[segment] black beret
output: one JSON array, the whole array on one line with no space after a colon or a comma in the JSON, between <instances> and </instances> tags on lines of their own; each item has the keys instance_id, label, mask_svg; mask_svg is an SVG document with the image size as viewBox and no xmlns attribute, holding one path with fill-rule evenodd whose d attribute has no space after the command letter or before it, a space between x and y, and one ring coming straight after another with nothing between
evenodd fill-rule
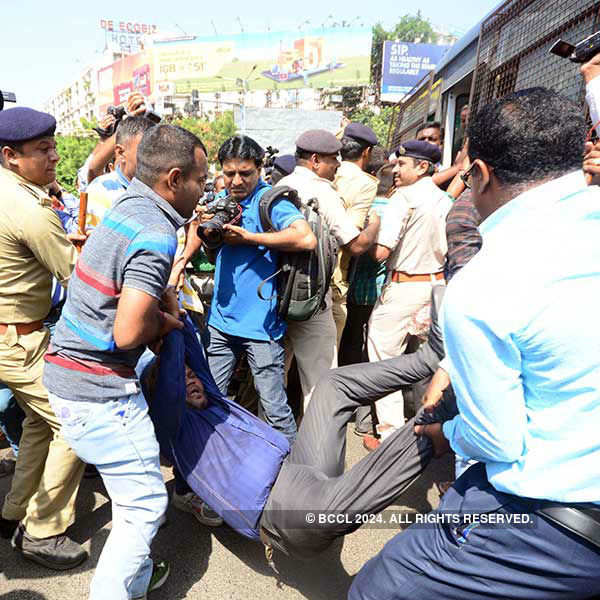
<instances>
[{"instance_id":1,"label":"black beret","mask_svg":"<svg viewBox=\"0 0 600 600\"><path fill-rule=\"evenodd\" d=\"M280 155L275 159L273 164L278 170L287 175L292 173L294 171L296 164L296 158L292 155Z\"/></svg>"},{"instance_id":2,"label":"black beret","mask_svg":"<svg viewBox=\"0 0 600 600\"><path fill-rule=\"evenodd\" d=\"M404 156L411 157L420 160L426 160L436 165L441 159L441 152L439 146L425 141L414 140L410 140L401 145L396 152L397 157Z\"/></svg>"},{"instance_id":3,"label":"black beret","mask_svg":"<svg viewBox=\"0 0 600 600\"><path fill-rule=\"evenodd\" d=\"M374 146L378 144L378 140L376 135L372 129L364 124L352 122L353 123L348 124L344 131L344 136L349 137L361 142L365 143L370 146Z\"/></svg>"},{"instance_id":4,"label":"black beret","mask_svg":"<svg viewBox=\"0 0 600 600\"><path fill-rule=\"evenodd\" d=\"M40 137L54 135L56 127L56 120L52 115L24 107L16 107L0 111L0 140L11 142L22 142Z\"/></svg>"},{"instance_id":5,"label":"black beret","mask_svg":"<svg viewBox=\"0 0 600 600\"><path fill-rule=\"evenodd\" d=\"M341 144L335 135L325 130L317 129L304 132L296 141L297 148L303 151L326 155L337 154L341 148Z\"/></svg>"}]
</instances>

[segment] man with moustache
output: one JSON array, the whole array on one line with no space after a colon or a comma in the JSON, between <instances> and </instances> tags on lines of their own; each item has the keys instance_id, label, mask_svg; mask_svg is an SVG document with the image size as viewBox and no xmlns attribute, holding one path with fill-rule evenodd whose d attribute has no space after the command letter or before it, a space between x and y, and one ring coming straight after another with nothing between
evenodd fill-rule
<instances>
[{"instance_id":1,"label":"man with moustache","mask_svg":"<svg viewBox=\"0 0 600 600\"><path fill-rule=\"evenodd\" d=\"M29 537L25 557L49 568L63 570L75 567L88 557L84 549L63 534L73 521L75 498L84 466L59 433L60 425L48 401L47 389L42 384L43 358L51 335L43 323L51 308L52 277L66 286L76 261L77 253L72 242L85 239L78 234L67 235L53 207L47 188L56 178L56 166L59 160L54 137L56 121L51 115L23 107L18 107L0 112L0 281L0 380L10 389L25 412L17 464L11 488L5 499L0 522L0 536L11 537L19 522Z\"/></svg>"}]
</instances>

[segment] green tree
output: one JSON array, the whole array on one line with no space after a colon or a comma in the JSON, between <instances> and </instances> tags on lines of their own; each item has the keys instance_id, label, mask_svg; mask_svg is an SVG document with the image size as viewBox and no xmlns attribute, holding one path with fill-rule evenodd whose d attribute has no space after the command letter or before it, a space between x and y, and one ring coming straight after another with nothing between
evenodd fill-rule
<instances>
[{"instance_id":1,"label":"green tree","mask_svg":"<svg viewBox=\"0 0 600 600\"><path fill-rule=\"evenodd\" d=\"M385 146L387 142L388 131L392 120L393 107L389 106L381 109L378 113L370 108L357 109L349 115L350 120L353 121L362 123L371 127L377 136L380 145Z\"/></svg>"},{"instance_id":2,"label":"green tree","mask_svg":"<svg viewBox=\"0 0 600 600\"><path fill-rule=\"evenodd\" d=\"M98 140L98 137L88 137L68 136L56 135L57 152L60 157L60 161L57 166L57 180L63 188L72 193L77 194L76 178L78 169L83 165L85 161L96 145Z\"/></svg>"},{"instance_id":3,"label":"green tree","mask_svg":"<svg viewBox=\"0 0 600 600\"><path fill-rule=\"evenodd\" d=\"M199 137L207 147L209 163L213 164L217 162L217 154L220 147L226 139L232 136L236 133L233 111L226 111L212 120L195 118L196 117L184 117L175 119L171 122L190 131Z\"/></svg>"},{"instance_id":4,"label":"green tree","mask_svg":"<svg viewBox=\"0 0 600 600\"><path fill-rule=\"evenodd\" d=\"M427 19L423 19L420 11L415 15L404 15L398 23L392 29L386 30L380 22L373 26L372 31L371 68L371 83L375 85L377 101L379 100L380 80L381 82L383 59L383 49L384 41L393 40L397 40L412 43L435 43L439 35L435 33L431 24Z\"/></svg>"}]
</instances>

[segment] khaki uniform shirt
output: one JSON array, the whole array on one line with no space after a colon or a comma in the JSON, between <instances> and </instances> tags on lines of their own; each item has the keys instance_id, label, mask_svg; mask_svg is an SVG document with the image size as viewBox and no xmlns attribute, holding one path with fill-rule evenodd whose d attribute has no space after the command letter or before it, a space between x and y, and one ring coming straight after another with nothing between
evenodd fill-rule
<instances>
[{"instance_id":1,"label":"khaki uniform shirt","mask_svg":"<svg viewBox=\"0 0 600 600\"><path fill-rule=\"evenodd\" d=\"M51 206L51 202L46 190L26 180L9 170L0 166L0 322L5 324L26 323L44 319L50 311L51 301L52 275L56 277L61 284L66 285L77 259L76 249L67 238L58 216Z\"/></svg>"},{"instance_id":2,"label":"khaki uniform shirt","mask_svg":"<svg viewBox=\"0 0 600 600\"><path fill-rule=\"evenodd\" d=\"M363 171L355 162L343 161L337 171L334 185L344 202L347 214L351 217L355 225L361 230L364 226L369 210L376 195L379 182L377 178ZM339 289L342 295L346 295L348 288L348 272L352 254L343 249L338 256L338 263L333 276L334 283Z\"/></svg>"},{"instance_id":3,"label":"khaki uniform shirt","mask_svg":"<svg viewBox=\"0 0 600 600\"><path fill-rule=\"evenodd\" d=\"M304 203L315 197L318 201L319 212L327 224L331 233L337 240L340 246L345 245L359 235L360 231L346 211L344 202L334 187L332 182L319 176L306 167L296 166L293 172L279 181L277 186L286 185L297 190L300 198Z\"/></svg>"},{"instance_id":4,"label":"khaki uniform shirt","mask_svg":"<svg viewBox=\"0 0 600 600\"><path fill-rule=\"evenodd\" d=\"M426 177L409 186L400 188L390 199L381 220L381 229L376 243L393 250L386 263L388 271L401 271L408 274L431 274L443 271L447 250L447 246L445 230L447 214L452 204L450 197L434 184L431 177Z\"/></svg>"},{"instance_id":5,"label":"khaki uniform shirt","mask_svg":"<svg viewBox=\"0 0 600 600\"><path fill-rule=\"evenodd\" d=\"M363 171L356 163L348 161L343 161L338 169L334 182L334 186L342 198L346 207L347 212L351 215L356 226L362 229L372 203L376 195L379 182L377 178Z\"/></svg>"}]
</instances>

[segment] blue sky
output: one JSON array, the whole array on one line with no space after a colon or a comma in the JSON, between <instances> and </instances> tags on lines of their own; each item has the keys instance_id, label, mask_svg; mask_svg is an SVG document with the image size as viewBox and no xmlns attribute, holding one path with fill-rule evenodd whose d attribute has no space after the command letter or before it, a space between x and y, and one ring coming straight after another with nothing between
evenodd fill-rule
<instances>
[{"instance_id":1,"label":"blue sky","mask_svg":"<svg viewBox=\"0 0 600 600\"><path fill-rule=\"evenodd\" d=\"M104 33L100 26L100 19L107 19L155 24L163 31L203 35L213 34L215 27L219 34L240 33L240 23L247 32L294 29L305 19L319 25L331 14L335 20L353 20L359 17L369 26L378 21L391 28L403 14L414 14L420 8L423 15L433 23L452 31L464 33L498 4L500 0L431 0L425 3L384 0L369 2L354 0L305 0L301 2L268 0L191 2L156 0L146 0L132 4L121 1L106 0L88 3L84 0L56 0L52 2L37 0L0 0L0 89L16 93L19 104L39 108L46 99L76 76L104 48Z\"/></svg>"}]
</instances>

